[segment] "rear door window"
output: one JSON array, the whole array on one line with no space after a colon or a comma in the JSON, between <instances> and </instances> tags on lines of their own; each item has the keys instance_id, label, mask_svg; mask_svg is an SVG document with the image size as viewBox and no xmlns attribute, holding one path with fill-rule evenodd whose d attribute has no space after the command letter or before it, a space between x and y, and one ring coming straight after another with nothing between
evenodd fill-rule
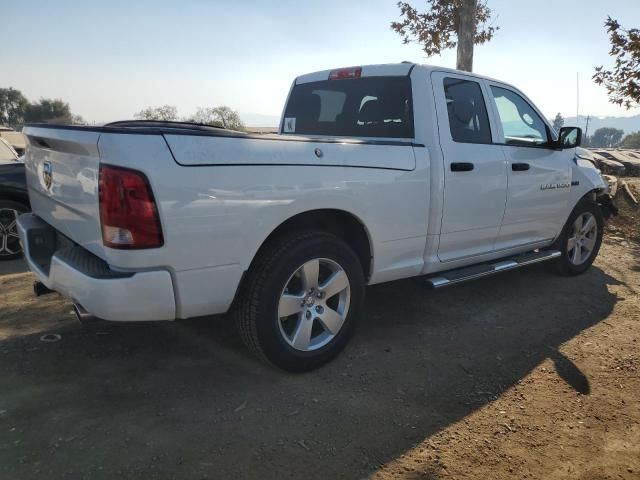
<instances>
[{"instance_id":1,"label":"rear door window","mask_svg":"<svg viewBox=\"0 0 640 480\"><path fill-rule=\"evenodd\" d=\"M463 143L472 143L491 144L492 140L489 121L486 106L479 82L447 77L443 80L451 136L453 141Z\"/></svg>"},{"instance_id":2,"label":"rear door window","mask_svg":"<svg viewBox=\"0 0 640 480\"><path fill-rule=\"evenodd\" d=\"M411 84L409 77L364 77L355 79L328 80L301 84L294 86L285 112L283 124L283 133L292 134L361 137L376 137L412 139L414 135Z\"/></svg>"}]
</instances>

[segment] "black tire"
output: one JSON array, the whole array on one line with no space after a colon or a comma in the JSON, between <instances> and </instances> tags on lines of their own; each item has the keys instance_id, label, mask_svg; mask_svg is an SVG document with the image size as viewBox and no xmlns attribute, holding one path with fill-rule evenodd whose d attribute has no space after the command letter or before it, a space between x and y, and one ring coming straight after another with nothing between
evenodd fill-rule
<instances>
[{"instance_id":1,"label":"black tire","mask_svg":"<svg viewBox=\"0 0 640 480\"><path fill-rule=\"evenodd\" d=\"M303 372L317 368L331 360L345 347L353 332L363 302L365 281L362 268L357 256L347 244L335 235L320 231L301 231L281 236L270 243L254 262L250 270L232 310L238 324L243 341L248 348L260 358L282 369L292 372ZM312 351L303 351L296 349L286 341L278 314L278 307L281 295L297 271L307 262L314 259L327 259L339 265L349 279L350 299L343 325L328 343Z\"/></svg>"},{"instance_id":2,"label":"black tire","mask_svg":"<svg viewBox=\"0 0 640 480\"><path fill-rule=\"evenodd\" d=\"M587 271L593 263L598 254L602 240L604 228L604 221L601 210L597 204L591 200L585 198L578 203L572 212L558 240L554 243L554 247L561 251L561 256L554 262L554 266L557 273L566 276L572 276L579 275ZM594 237L595 243L589 255L579 264L572 263L571 256L573 250L569 251L569 241L575 234L574 224L579 216L582 216L586 214L592 215L596 222L597 230Z\"/></svg>"},{"instance_id":3,"label":"black tire","mask_svg":"<svg viewBox=\"0 0 640 480\"><path fill-rule=\"evenodd\" d=\"M0 199L0 261L13 260L22 256L22 247L17 236L17 228L14 223L15 219L12 212L17 212L18 215L29 211L28 207L22 203L6 199Z\"/></svg>"}]
</instances>

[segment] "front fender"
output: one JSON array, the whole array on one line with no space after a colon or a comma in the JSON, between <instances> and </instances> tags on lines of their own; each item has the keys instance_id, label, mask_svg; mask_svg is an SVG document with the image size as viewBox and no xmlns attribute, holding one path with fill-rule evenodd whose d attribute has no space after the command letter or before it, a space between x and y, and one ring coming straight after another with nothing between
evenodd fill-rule
<instances>
[{"instance_id":1,"label":"front fender","mask_svg":"<svg viewBox=\"0 0 640 480\"><path fill-rule=\"evenodd\" d=\"M589 161L576 156L571 163L571 184L570 195L563 218L568 219L571 213L579 202L585 197L592 196L592 200L598 202L603 196L607 194L607 184L600 172L593 163ZM605 218L611 217L610 209L606 206L601 206ZM607 204L617 211L612 201ZM607 213L603 210L607 208ZM556 239L561 235L561 231ZM605 204L606 200L602 202Z\"/></svg>"},{"instance_id":2,"label":"front fender","mask_svg":"<svg viewBox=\"0 0 640 480\"><path fill-rule=\"evenodd\" d=\"M607 184L599 171L592 162L576 157L572 163L572 179L571 198L572 202L568 202L574 207L581 198L592 191L598 193L607 191Z\"/></svg>"},{"instance_id":3,"label":"front fender","mask_svg":"<svg viewBox=\"0 0 640 480\"><path fill-rule=\"evenodd\" d=\"M599 169L590 161L576 156L572 164L571 198L568 204L569 210L566 212L567 218L580 200L587 196L591 196L593 201L597 203L601 210L605 220L618 213L618 209L615 205L612 197L609 193L609 189L607 181L603 178Z\"/></svg>"}]
</instances>

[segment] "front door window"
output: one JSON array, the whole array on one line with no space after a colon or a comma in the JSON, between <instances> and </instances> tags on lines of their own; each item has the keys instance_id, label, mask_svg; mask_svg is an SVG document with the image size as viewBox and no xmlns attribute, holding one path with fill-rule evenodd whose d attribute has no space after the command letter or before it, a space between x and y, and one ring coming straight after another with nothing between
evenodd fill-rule
<instances>
[{"instance_id":1,"label":"front door window","mask_svg":"<svg viewBox=\"0 0 640 480\"><path fill-rule=\"evenodd\" d=\"M494 86L491 89L500 119L504 134L505 142L507 145L524 146L543 146L549 143L549 136L547 128L543 120L531 106L518 94L510 90Z\"/></svg>"}]
</instances>

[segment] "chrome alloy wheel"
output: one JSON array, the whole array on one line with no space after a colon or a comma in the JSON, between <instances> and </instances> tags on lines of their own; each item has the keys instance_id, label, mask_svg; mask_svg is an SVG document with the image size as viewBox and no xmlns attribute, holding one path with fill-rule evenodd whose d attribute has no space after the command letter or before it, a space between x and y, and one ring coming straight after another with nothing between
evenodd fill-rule
<instances>
[{"instance_id":1,"label":"chrome alloy wheel","mask_svg":"<svg viewBox=\"0 0 640 480\"><path fill-rule=\"evenodd\" d=\"M573 265L581 265L588 260L596 244L598 236L598 228L595 216L589 212L584 212L575 219L572 228L572 233L567 242L567 252L569 260Z\"/></svg>"},{"instance_id":2,"label":"chrome alloy wheel","mask_svg":"<svg viewBox=\"0 0 640 480\"><path fill-rule=\"evenodd\" d=\"M280 331L285 341L293 348L300 351L313 351L327 345L340 331L348 315L351 296L350 284L346 272L337 262L324 258L308 260L291 275L280 295L277 315Z\"/></svg>"},{"instance_id":3,"label":"chrome alloy wheel","mask_svg":"<svg viewBox=\"0 0 640 480\"><path fill-rule=\"evenodd\" d=\"M8 208L0 208L0 257L7 256L13 256L20 253L22 251L17 230L17 217L21 214L17 210Z\"/></svg>"}]
</instances>

